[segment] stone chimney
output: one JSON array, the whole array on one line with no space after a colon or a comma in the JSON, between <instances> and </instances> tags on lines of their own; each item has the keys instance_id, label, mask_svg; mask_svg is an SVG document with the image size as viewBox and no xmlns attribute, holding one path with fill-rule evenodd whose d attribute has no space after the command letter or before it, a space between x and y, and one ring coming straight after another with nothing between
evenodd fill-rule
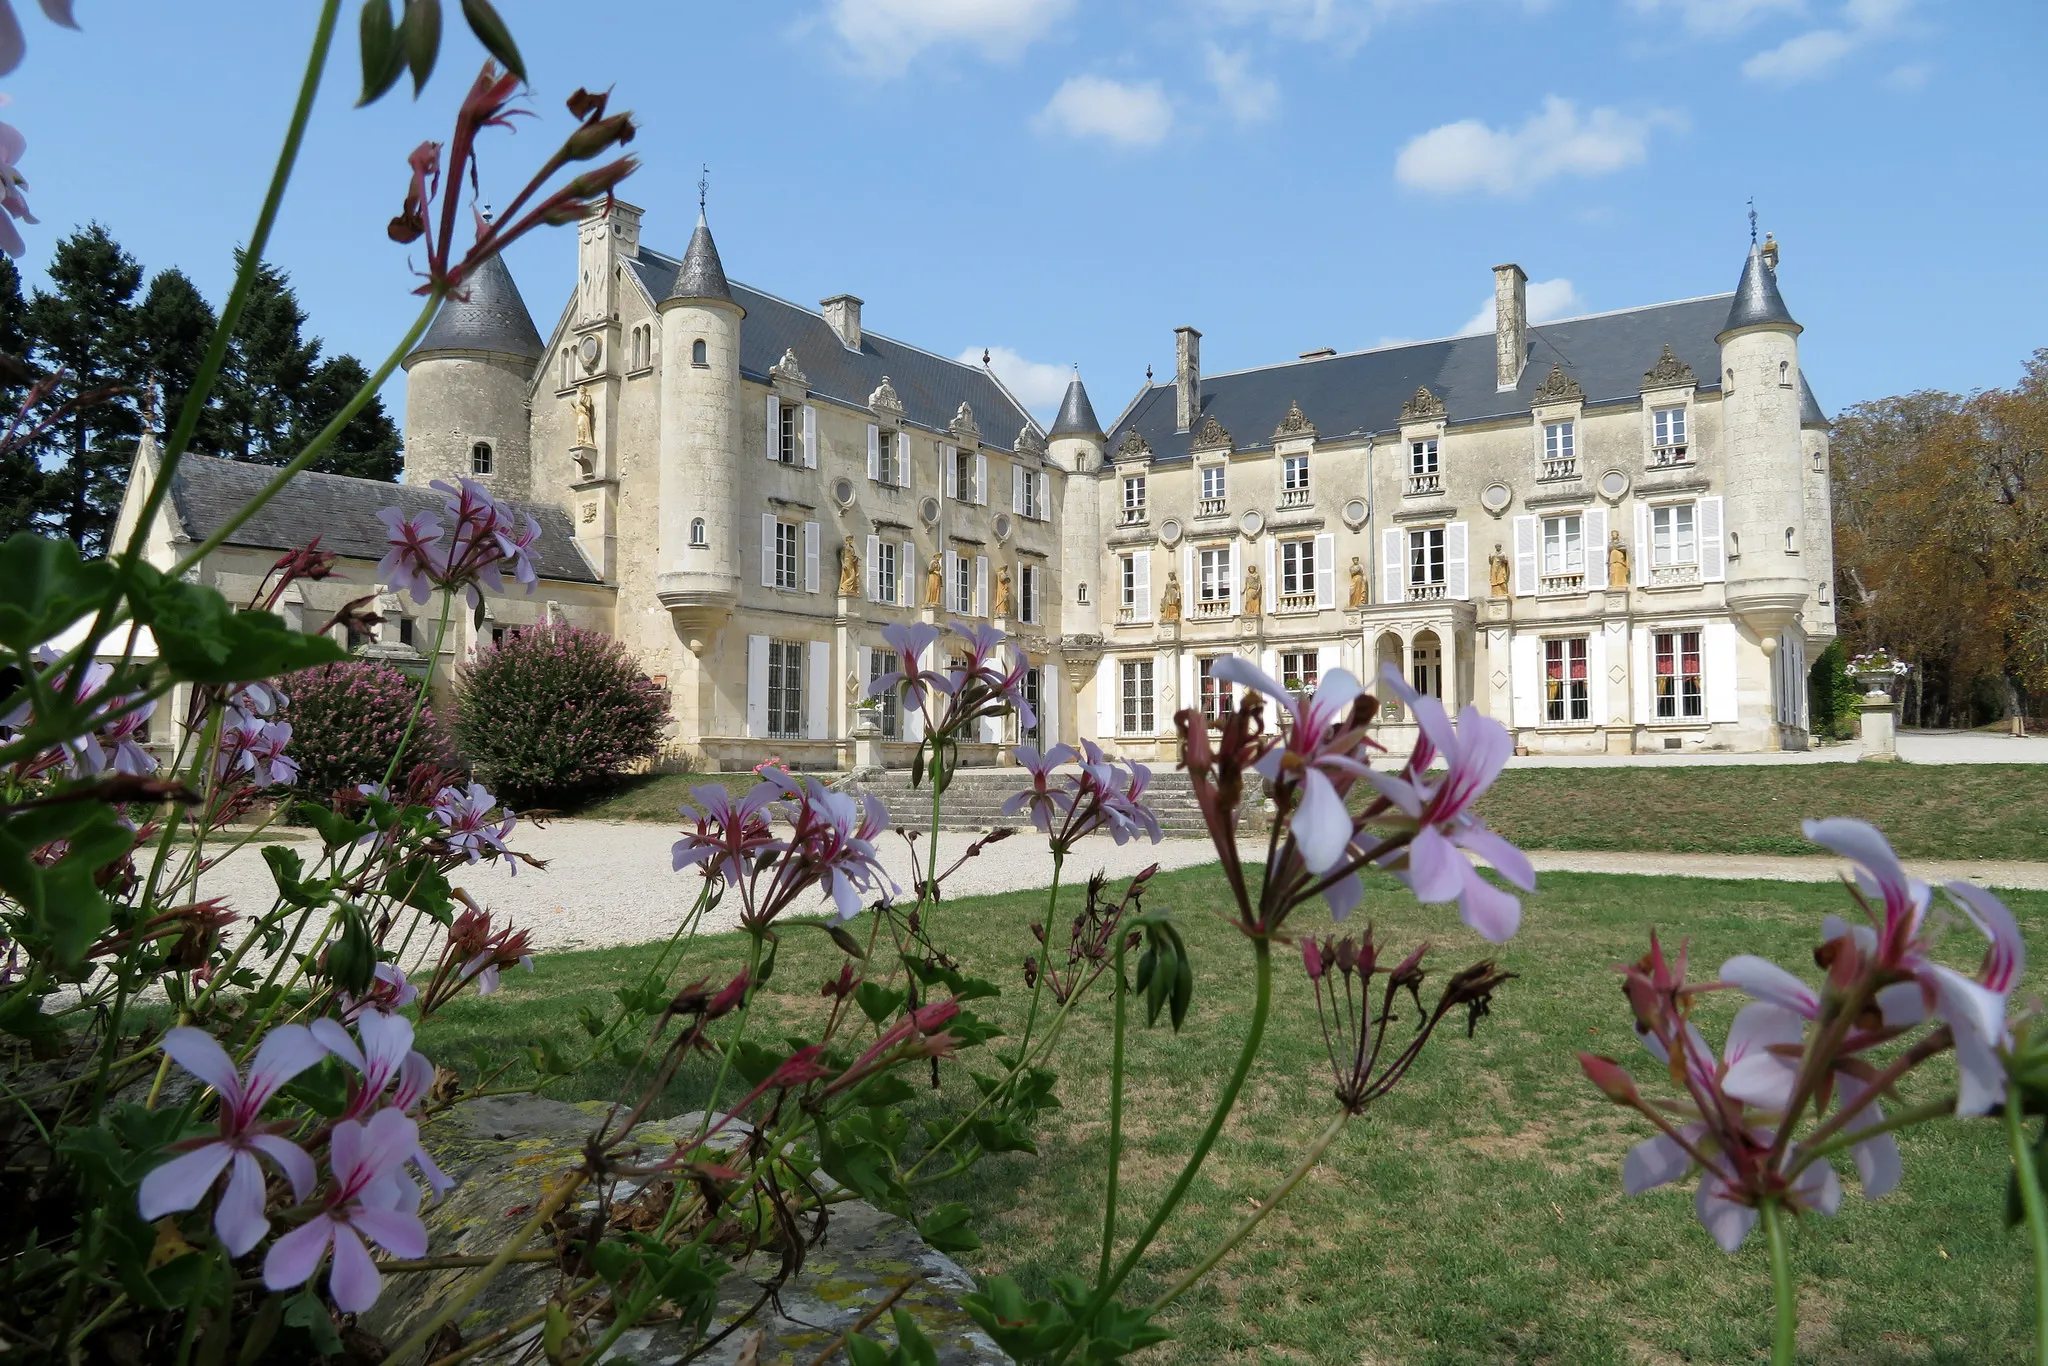
<instances>
[{"instance_id":1,"label":"stone chimney","mask_svg":"<svg viewBox=\"0 0 2048 1366\"><path fill-rule=\"evenodd\" d=\"M848 349L857 351L861 349L862 335L861 316L862 300L850 294L843 294L820 301L824 318Z\"/></svg>"},{"instance_id":2,"label":"stone chimney","mask_svg":"<svg viewBox=\"0 0 2048 1366\"><path fill-rule=\"evenodd\" d=\"M1504 391L1517 387L1525 361L1527 326L1526 292L1527 276L1517 264L1509 263L1494 267L1496 315L1497 389Z\"/></svg>"},{"instance_id":3,"label":"stone chimney","mask_svg":"<svg viewBox=\"0 0 2048 1366\"><path fill-rule=\"evenodd\" d=\"M1191 430L1200 412L1200 377L1199 344L1201 333L1190 325L1175 328L1176 342L1176 430L1183 433Z\"/></svg>"}]
</instances>

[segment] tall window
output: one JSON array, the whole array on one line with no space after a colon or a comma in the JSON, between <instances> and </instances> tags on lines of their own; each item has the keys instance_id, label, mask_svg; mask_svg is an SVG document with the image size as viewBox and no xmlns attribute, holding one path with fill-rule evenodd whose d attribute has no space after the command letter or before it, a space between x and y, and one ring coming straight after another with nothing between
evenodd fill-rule
<instances>
[{"instance_id":1,"label":"tall window","mask_svg":"<svg viewBox=\"0 0 2048 1366\"><path fill-rule=\"evenodd\" d=\"M1216 724L1231 711L1233 706L1232 689L1228 682L1213 677L1213 666L1221 659L1229 656L1202 657L1198 660L1199 698L1202 715L1209 723Z\"/></svg>"},{"instance_id":2,"label":"tall window","mask_svg":"<svg viewBox=\"0 0 2048 1366\"><path fill-rule=\"evenodd\" d=\"M887 431L880 431L877 435L877 461L875 467L875 477L880 483L891 484L900 482L895 478L893 458L898 434Z\"/></svg>"},{"instance_id":3,"label":"tall window","mask_svg":"<svg viewBox=\"0 0 2048 1366\"><path fill-rule=\"evenodd\" d=\"M1310 488L1309 458L1305 455L1293 455L1282 459L1282 506L1296 506L1306 504L1309 498Z\"/></svg>"},{"instance_id":4,"label":"tall window","mask_svg":"<svg viewBox=\"0 0 2048 1366\"><path fill-rule=\"evenodd\" d=\"M774 583L776 588L793 590L800 587L801 577L800 527L793 523L777 521L775 528L774 549Z\"/></svg>"},{"instance_id":5,"label":"tall window","mask_svg":"<svg viewBox=\"0 0 2048 1366\"><path fill-rule=\"evenodd\" d=\"M1121 590L1119 603L1120 607L1135 612L1143 606L1138 599L1137 561L1135 556L1126 554L1120 557L1120 578ZM1085 595L1081 600L1085 602Z\"/></svg>"},{"instance_id":6,"label":"tall window","mask_svg":"<svg viewBox=\"0 0 2048 1366\"><path fill-rule=\"evenodd\" d=\"M1588 676L1588 637L1545 639L1545 721L1550 722L1570 722L1591 720Z\"/></svg>"},{"instance_id":7,"label":"tall window","mask_svg":"<svg viewBox=\"0 0 2048 1366\"><path fill-rule=\"evenodd\" d=\"M803 684L802 680L804 647L802 642L770 641L768 654L767 704L769 735L775 738L800 738L803 730Z\"/></svg>"},{"instance_id":8,"label":"tall window","mask_svg":"<svg viewBox=\"0 0 2048 1366\"><path fill-rule=\"evenodd\" d=\"M1230 547L1204 548L1198 552L1199 598L1205 602L1228 600L1232 594L1232 553Z\"/></svg>"},{"instance_id":9,"label":"tall window","mask_svg":"<svg viewBox=\"0 0 2048 1366\"><path fill-rule=\"evenodd\" d=\"M887 540L878 542L875 560L876 592L879 600L886 603L898 603L899 580L898 573L898 544Z\"/></svg>"},{"instance_id":10,"label":"tall window","mask_svg":"<svg viewBox=\"0 0 2048 1366\"><path fill-rule=\"evenodd\" d=\"M958 501L969 503L978 502L974 476L975 470L974 453L964 448L956 448L953 456L955 497Z\"/></svg>"},{"instance_id":11,"label":"tall window","mask_svg":"<svg viewBox=\"0 0 2048 1366\"><path fill-rule=\"evenodd\" d=\"M1129 736L1150 735L1155 731L1154 693L1154 660L1147 658L1121 661L1121 733Z\"/></svg>"},{"instance_id":12,"label":"tall window","mask_svg":"<svg viewBox=\"0 0 2048 1366\"><path fill-rule=\"evenodd\" d=\"M703 548L708 547L708 532L706 519L699 517L691 519L689 534L689 545L693 548Z\"/></svg>"},{"instance_id":13,"label":"tall window","mask_svg":"<svg viewBox=\"0 0 2048 1366\"><path fill-rule=\"evenodd\" d=\"M962 616L968 616L974 612L973 591L973 566L971 558L965 555L954 555L954 599L953 610Z\"/></svg>"},{"instance_id":14,"label":"tall window","mask_svg":"<svg viewBox=\"0 0 2048 1366\"><path fill-rule=\"evenodd\" d=\"M1543 517L1542 522L1543 552L1543 574L1552 576L1584 573L1585 566L1582 516L1575 513Z\"/></svg>"},{"instance_id":15,"label":"tall window","mask_svg":"<svg viewBox=\"0 0 2048 1366\"><path fill-rule=\"evenodd\" d=\"M1651 511L1652 537L1652 566L1666 567L1697 564L1698 548L1695 527L1695 503L1683 503L1653 507Z\"/></svg>"},{"instance_id":16,"label":"tall window","mask_svg":"<svg viewBox=\"0 0 2048 1366\"><path fill-rule=\"evenodd\" d=\"M1226 467L1219 465L1203 467L1201 474L1202 498L1206 500L1220 500L1226 497Z\"/></svg>"},{"instance_id":17,"label":"tall window","mask_svg":"<svg viewBox=\"0 0 2048 1366\"><path fill-rule=\"evenodd\" d=\"M1544 453L1546 461L1571 461L1575 456L1575 424L1570 421L1546 424L1544 430Z\"/></svg>"},{"instance_id":18,"label":"tall window","mask_svg":"<svg viewBox=\"0 0 2048 1366\"><path fill-rule=\"evenodd\" d=\"M1046 516L1045 509L1040 505L1038 477L1032 472L1026 469L1019 480L1017 487L1019 494L1019 513L1024 517L1035 520L1041 520Z\"/></svg>"},{"instance_id":19,"label":"tall window","mask_svg":"<svg viewBox=\"0 0 2048 1366\"><path fill-rule=\"evenodd\" d=\"M873 697L872 704L879 714L881 732L884 739L895 740L901 738L902 720L902 689L898 686ZM870 650L869 685L894 670L897 661L893 652L881 649Z\"/></svg>"},{"instance_id":20,"label":"tall window","mask_svg":"<svg viewBox=\"0 0 2048 1366\"><path fill-rule=\"evenodd\" d=\"M1027 668L1022 679L1024 698L1033 715L1033 724L1027 727L1020 726L1020 740L1037 745L1043 746L1043 669L1033 666Z\"/></svg>"},{"instance_id":21,"label":"tall window","mask_svg":"<svg viewBox=\"0 0 2048 1366\"><path fill-rule=\"evenodd\" d=\"M1446 581L1445 568L1445 527L1411 529L1409 533L1409 582L1412 587L1443 585Z\"/></svg>"},{"instance_id":22,"label":"tall window","mask_svg":"<svg viewBox=\"0 0 2048 1366\"><path fill-rule=\"evenodd\" d=\"M1146 507L1146 479L1143 475L1123 477L1122 486L1122 504L1125 521L1142 520Z\"/></svg>"},{"instance_id":23,"label":"tall window","mask_svg":"<svg viewBox=\"0 0 2048 1366\"><path fill-rule=\"evenodd\" d=\"M802 464L802 430L800 405L785 403L779 406L779 438L777 458L779 462L789 465Z\"/></svg>"},{"instance_id":24,"label":"tall window","mask_svg":"<svg viewBox=\"0 0 2048 1366\"><path fill-rule=\"evenodd\" d=\"M472 447L471 456L472 474L489 475L493 470L493 450L488 442L477 442Z\"/></svg>"},{"instance_id":25,"label":"tall window","mask_svg":"<svg viewBox=\"0 0 2048 1366\"><path fill-rule=\"evenodd\" d=\"M1433 438L1410 442L1411 470L1411 475L1433 474L1439 472L1438 453L1438 440Z\"/></svg>"},{"instance_id":26,"label":"tall window","mask_svg":"<svg viewBox=\"0 0 2048 1366\"><path fill-rule=\"evenodd\" d=\"M1282 685L1289 691L1299 696L1311 695L1320 683L1320 661L1318 652L1312 649L1301 651L1283 651L1280 656Z\"/></svg>"},{"instance_id":27,"label":"tall window","mask_svg":"<svg viewBox=\"0 0 2048 1366\"><path fill-rule=\"evenodd\" d=\"M1041 571L1037 566L1026 564L1019 567L1018 611L1021 622L1036 624L1039 619L1039 580Z\"/></svg>"},{"instance_id":28,"label":"tall window","mask_svg":"<svg viewBox=\"0 0 2048 1366\"><path fill-rule=\"evenodd\" d=\"M1279 546L1280 592L1283 597L1311 595L1316 591L1315 581L1314 538L1281 541Z\"/></svg>"},{"instance_id":29,"label":"tall window","mask_svg":"<svg viewBox=\"0 0 2048 1366\"><path fill-rule=\"evenodd\" d=\"M697 367L708 367L708 349L706 339L698 338L692 344L692 364Z\"/></svg>"},{"instance_id":30,"label":"tall window","mask_svg":"<svg viewBox=\"0 0 2048 1366\"><path fill-rule=\"evenodd\" d=\"M1701 633L1697 630L1659 632L1653 633L1655 714L1660 719L1691 719L1704 717L1702 679Z\"/></svg>"},{"instance_id":31,"label":"tall window","mask_svg":"<svg viewBox=\"0 0 2048 1366\"><path fill-rule=\"evenodd\" d=\"M1410 684L1419 695L1442 698L1442 652L1440 644L1434 643L1434 636L1426 635L1413 645Z\"/></svg>"},{"instance_id":32,"label":"tall window","mask_svg":"<svg viewBox=\"0 0 2048 1366\"><path fill-rule=\"evenodd\" d=\"M1683 459L1687 448L1686 410L1683 406L1653 409L1653 444L1659 456L1669 459Z\"/></svg>"}]
</instances>

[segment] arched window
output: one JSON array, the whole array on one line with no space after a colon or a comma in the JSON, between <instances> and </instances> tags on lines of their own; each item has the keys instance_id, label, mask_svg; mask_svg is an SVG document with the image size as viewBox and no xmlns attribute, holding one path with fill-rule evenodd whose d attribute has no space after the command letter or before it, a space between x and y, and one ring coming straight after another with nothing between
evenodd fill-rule
<instances>
[{"instance_id":1,"label":"arched window","mask_svg":"<svg viewBox=\"0 0 2048 1366\"><path fill-rule=\"evenodd\" d=\"M487 475L493 473L493 450L488 442L477 442L471 448L471 470L472 474Z\"/></svg>"},{"instance_id":2,"label":"arched window","mask_svg":"<svg viewBox=\"0 0 2048 1366\"><path fill-rule=\"evenodd\" d=\"M1788 554L1797 553L1796 528L1788 525L1785 529L1785 549Z\"/></svg>"},{"instance_id":3,"label":"arched window","mask_svg":"<svg viewBox=\"0 0 2048 1366\"><path fill-rule=\"evenodd\" d=\"M708 366L708 351L706 339L698 338L693 342L692 351L692 364L701 367Z\"/></svg>"},{"instance_id":4,"label":"arched window","mask_svg":"<svg viewBox=\"0 0 2048 1366\"><path fill-rule=\"evenodd\" d=\"M1726 377L1724 387L1727 392L1732 393L1735 389L1735 373L1732 368L1728 368L1725 372Z\"/></svg>"},{"instance_id":5,"label":"arched window","mask_svg":"<svg viewBox=\"0 0 2048 1366\"><path fill-rule=\"evenodd\" d=\"M572 352L565 347L560 355L560 388L567 389L573 387L574 379Z\"/></svg>"},{"instance_id":6,"label":"arched window","mask_svg":"<svg viewBox=\"0 0 2048 1366\"><path fill-rule=\"evenodd\" d=\"M704 548L708 546L708 537L706 521L701 517L693 519L690 525L689 536L689 545L693 548Z\"/></svg>"},{"instance_id":7,"label":"arched window","mask_svg":"<svg viewBox=\"0 0 2048 1366\"><path fill-rule=\"evenodd\" d=\"M1789 372L1789 362L1781 360L1779 365L1780 371L1780 387L1790 388L1791 384Z\"/></svg>"}]
</instances>

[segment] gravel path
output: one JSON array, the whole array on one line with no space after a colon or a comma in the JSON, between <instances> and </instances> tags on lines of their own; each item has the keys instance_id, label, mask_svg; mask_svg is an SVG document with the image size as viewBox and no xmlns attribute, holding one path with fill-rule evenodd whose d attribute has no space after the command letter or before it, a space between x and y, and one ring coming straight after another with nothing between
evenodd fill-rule
<instances>
[{"instance_id":1,"label":"gravel path","mask_svg":"<svg viewBox=\"0 0 2048 1366\"><path fill-rule=\"evenodd\" d=\"M499 867L481 866L455 880L485 906L531 931L538 948L597 947L654 941L669 936L694 891L692 878L671 871L669 849L675 837L666 827L648 823L560 820L541 828L522 826L515 836L516 847L550 862L546 870L524 869L514 876ZM1531 851L1538 871L1568 871L1708 878L1823 882L1835 880L1847 866L1834 857ZM946 882L952 896L965 896L1045 887L1050 881L1050 864L1039 838L1023 834L985 850ZM1155 861L1168 871L1211 861L1215 855L1208 841L1174 838L1157 845L1117 845L1099 835L1086 841L1069 860L1070 879L1076 886L1097 868L1124 878ZM1911 871L1928 880L1963 878L1999 888L2048 889L2048 864L1981 861L1912 862ZM252 846L206 877L204 895L228 895L238 907L267 906L273 891L268 870ZM900 885L911 882L911 859L900 838L885 844L885 866ZM941 866L956 860L974 841L967 833L940 834ZM731 928L737 907L716 913L706 929ZM1263 846L1247 855L1262 859Z\"/></svg>"}]
</instances>

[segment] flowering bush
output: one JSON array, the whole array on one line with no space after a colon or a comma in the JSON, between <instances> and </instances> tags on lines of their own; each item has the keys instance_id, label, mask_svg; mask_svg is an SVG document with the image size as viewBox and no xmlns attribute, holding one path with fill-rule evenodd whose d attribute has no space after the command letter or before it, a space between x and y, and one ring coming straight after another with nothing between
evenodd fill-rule
<instances>
[{"instance_id":1,"label":"flowering bush","mask_svg":"<svg viewBox=\"0 0 2048 1366\"><path fill-rule=\"evenodd\" d=\"M290 679L283 714L288 719L298 774L293 786L316 801L332 802L337 794L354 793L360 784L382 782L405 744L409 763L425 763L447 768L455 758L431 703L419 703L419 682L394 666L379 661L347 660L308 670Z\"/></svg>"},{"instance_id":2,"label":"flowering bush","mask_svg":"<svg viewBox=\"0 0 2048 1366\"><path fill-rule=\"evenodd\" d=\"M1851 676L1888 675L1901 678L1912 671L1912 665L1908 662L1898 658L1883 646L1857 655L1848 660L1846 670Z\"/></svg>"},{"instance_id":3,"label":"flowering bush","mask_svg":"<svg viewBox=\"0 0 2048 1366\"><path fill-rule=\"evenodd\" d=\"M609 636L564 625L548 625L518 632L479 652L457 680L455 732L465 757L494 789L522 803L557 802L610 780L630 765L655 754L667 716L666 693L645 677L620 643Z\"/></svg>"}]
</instances>

